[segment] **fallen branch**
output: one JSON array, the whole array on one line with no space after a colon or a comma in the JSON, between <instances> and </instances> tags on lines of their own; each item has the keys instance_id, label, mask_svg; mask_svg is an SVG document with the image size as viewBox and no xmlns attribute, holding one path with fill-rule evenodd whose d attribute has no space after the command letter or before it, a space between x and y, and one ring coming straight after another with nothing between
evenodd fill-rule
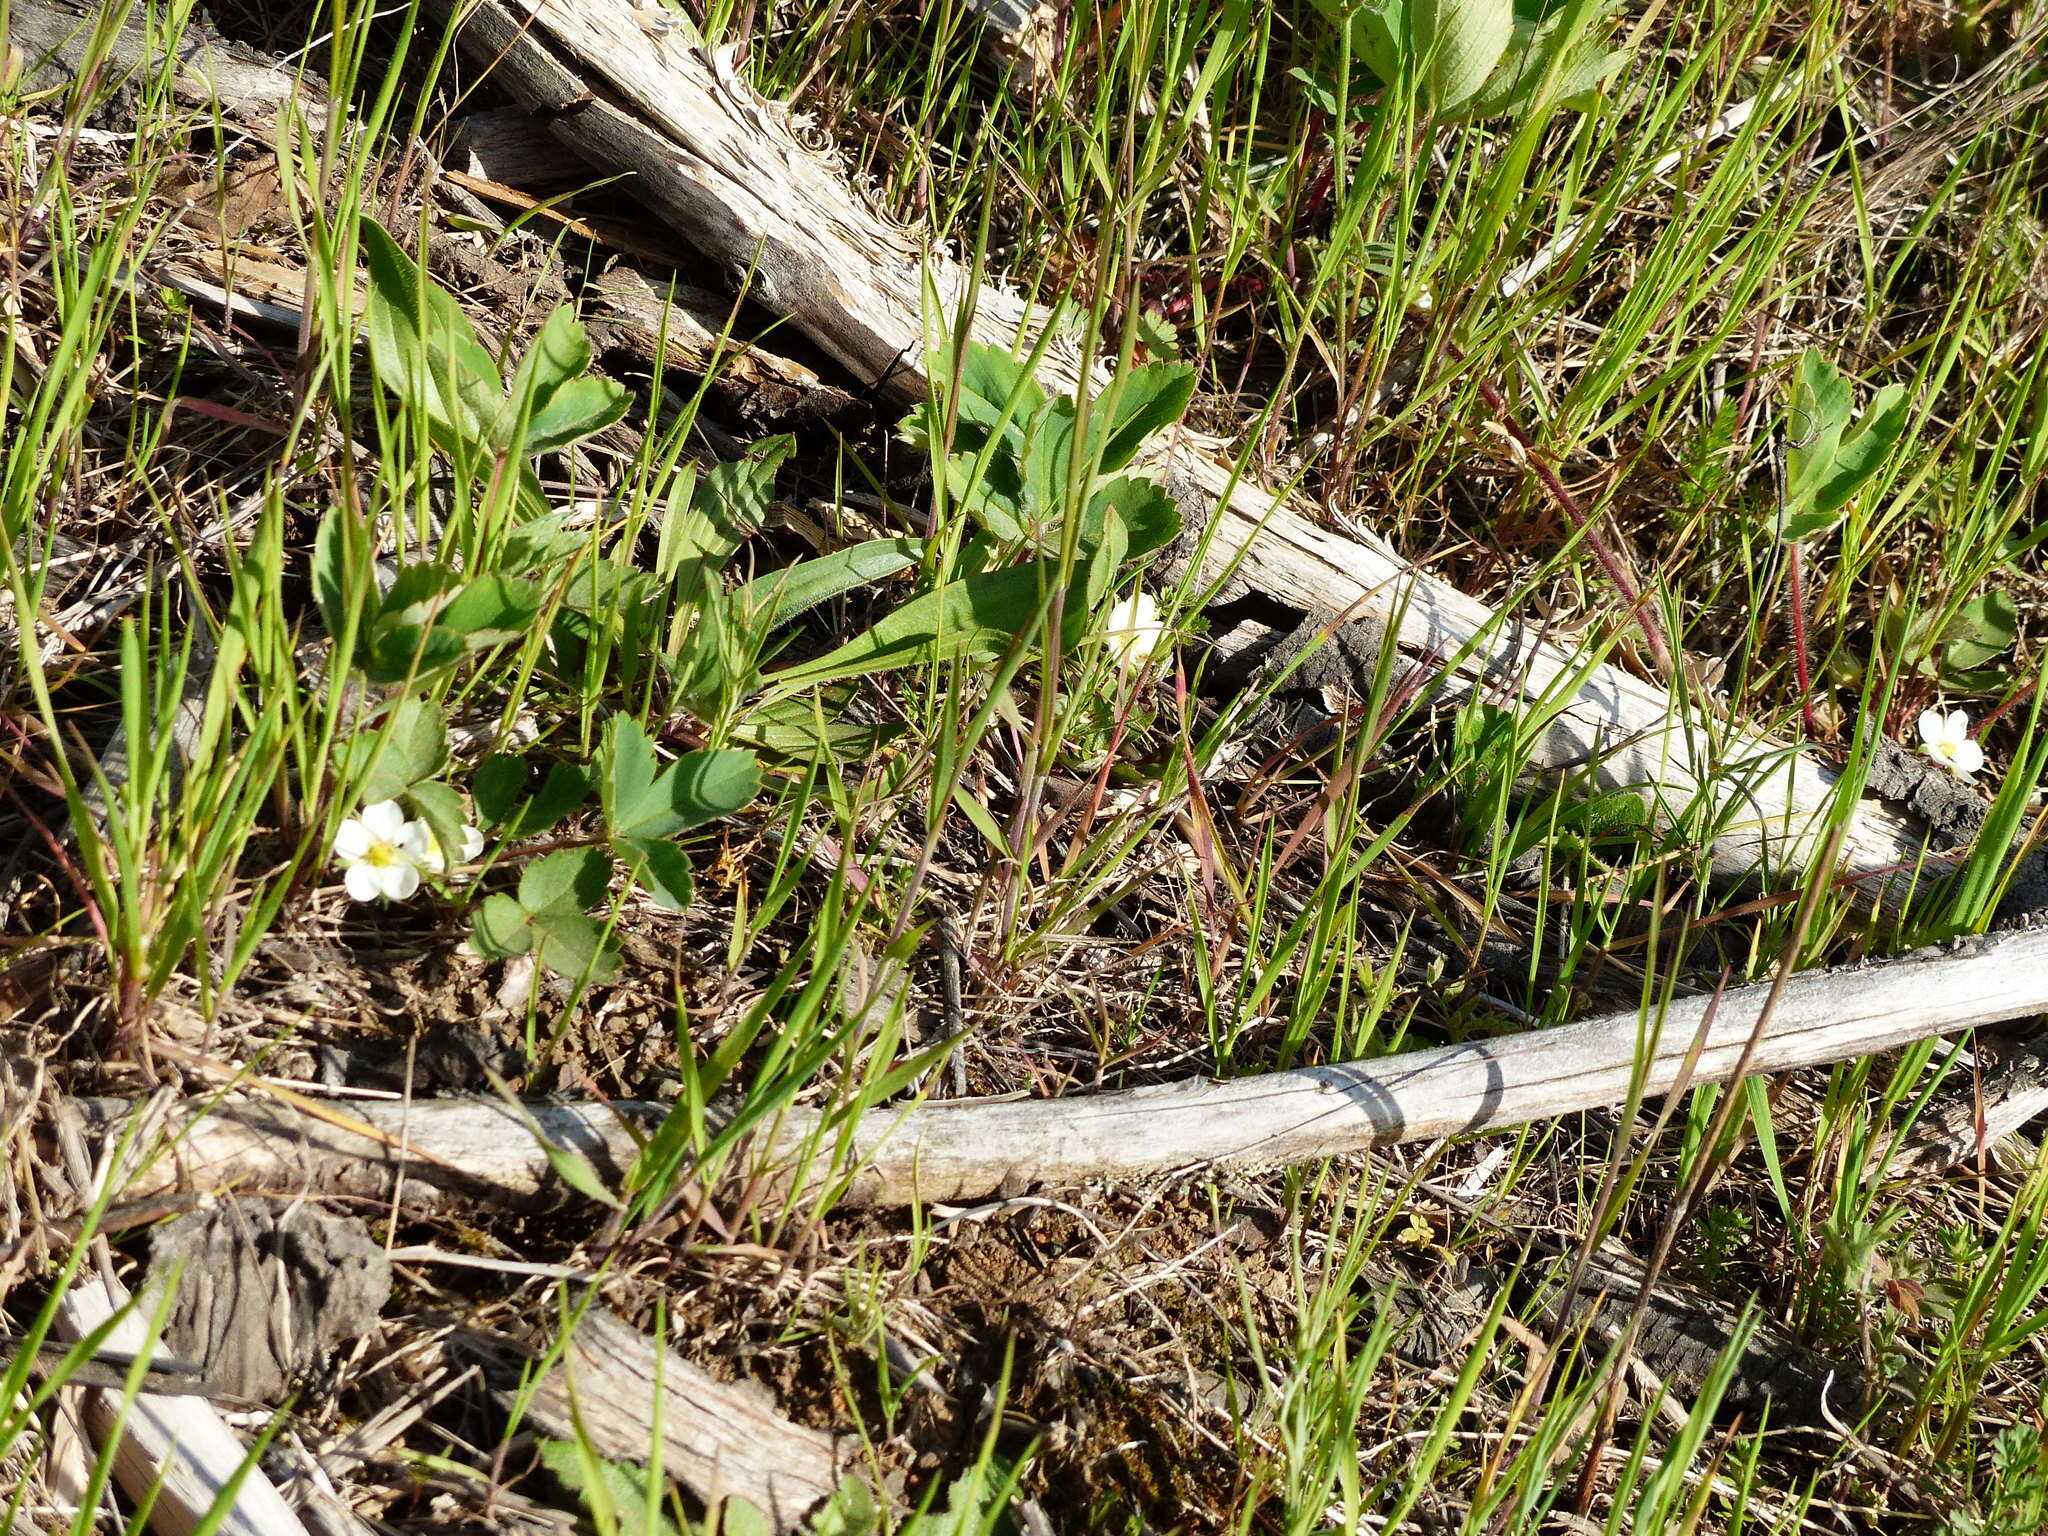
<instances>
[{"instance_id":1,"label":"fallen branch","mask_svg":"<svg viewBox=\"0 0 2048 1536\"><path fill-rule=\"evenodd\" d=\"M504 1401L559 1440L585 1440L598 1455L616 1461L646 1461L659 1433L662 1467L710 1507L737 1496L756 1506L776 1531L790 1531L838 1485L845 1459L833 1434L800 1426L783 1417L766 1390L745 1384L720 1382L598 1305L591 1307L567 1333L560 1358L529 1391L501 1394Z\"/></svg>"},{"instance_id":2,"label":"fallen branch","mask_svg":"<svg viewBox=\"0 0 2048 1536\"><path fill-rule=\"evenodd\" d=\"M730 52L704 50L678 18L618 0L488 0L466 13L458 42L598 171L629 176L648 208L748 285L750 296L793 319L824 349L897 403L922 398L929 387L921 362L944 324L969 313L977 337L1008 346L1042 318L1012 292L988 284L865 204L830 161L801 140L786 110L759 97L739 74ZM1572 655L1407 562L1381 540L1325 530L1309 505L1241 478L1221 440L1182 429L1158 446L1148 467L1192 510L1218 509L1201 570L1208 581L1234 575L1285 602L1386 625L1413 663L1435 666L1454 658L1457 676L1535 702L1556 695L1565 699L1534 749L1537 768L1566 773L1588 765L1599 789L1638 791L1661 819L1714 827L1713 868L1723 878L1795 879L1819 859L1835 813L1838 774L1788 745L1690 716L1661 688L1608 665L1584 669ZM1893 808L1865 800L1847 809L1839 864L1870 903L1904 892L1893 872L1919 858L1926 828ZM1073 390L1086 370L1076 346L1057 336L1046 349L1040 377L1052 389Z\"/></svg>"},{"instance_id":3,"label":"fallen branch","mask_svg":"<svg viewBox=\"0 0 2048 1536\"><path fill-rule=\"evenodd\" d=\"M219 109L230 117L256 122L272 119L286 103L295 101L302 111L315 114L325 108L326 91L303 71L240 44L209 36L197 20L188 23L177 37L155 36L140 15L126 19L100 53L100 83L108 86L128 75L162 69L168 49L177 52L170 83L177 99L187 106ZM3 11L7 31L0 38L0 55L8 44L22 50L29 90L61 89L78 75L90 59L101 7L81 0L15 0Z\"/></svg>"},{"instance_id":4,"label":"fallen branch","mask_svg":"<svg viewBox=\"0 0 2048 1536\"><path fill-rule=\"evenodd\" d=\"M1644 1097L1729 1078L1754 1035L1753 1073L1771 1073L1858 1057L1925 1038L2048 1011L2048 929L2038 928L1918 951L1899 959L1790 978L1771 1009L1769 982L1675 1003L1648 1024L1631 1012L1516 1036L1225 1081L1204 1079L1056 1100L939 1103L868 1111L840 1136L837 1125L815 1109L794 1112L744 1160L777 1176L786 1190L814 1194L834 1188L833 1165L846 1171L840 1202L863 1207L974 1199L1005 1189L1269 1168L1400 1143L1505 1127L1627 1101L1633 1084ZM540 1144L513 1107L479 1100L352 1105L348 1118L312 1118L286 1104L202 1103L175 1108L122 1180L124 1197L224 1187L432 1202L454 1189L518 1205L564 1195ZM530 1105L539 1133L587 1158L611 1184L630 1165L657 1105ZM94 1136L120 1135L134 1109L121 1100L68 1100L54 1111Z\"/></svg>"},{"instance_id":5,"label":"fallen branch","mask_svg":"<svg viewBox=\"0 0 2048 1536\"><path fill-rule=\"evenodd\" d=\"M149 1510L149 1526L160 1536L187 1536L203 1527L232 1536L305 1536L305 1526L258 1467L247 1467L251 1450L205 1398L140 1393L123 1409L122 1393L102 1387L84 1390L84 1419L94 1439L102 1445L114 1440L114 1478L133 1501ZM130 1300L114 1281L96 1278L77 1283L61 1298L55 1332L66 1339L78 1340L118 1313ZM113 1326L105 1342L108 1347L140 1352L151 1344L146 1316L133 1309Z\"/></svg>"}]
</instances>

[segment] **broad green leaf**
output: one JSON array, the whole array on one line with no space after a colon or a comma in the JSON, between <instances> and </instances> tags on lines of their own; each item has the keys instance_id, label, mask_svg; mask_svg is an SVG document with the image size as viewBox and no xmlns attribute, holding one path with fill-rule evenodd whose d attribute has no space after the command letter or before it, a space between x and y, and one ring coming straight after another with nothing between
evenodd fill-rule
<instances>
[{"instance_id":1,"label":"broad green leaf","mask_svg":"<svg viewBox=\"0 0 2048 1536\"><path fill-rule=\"evenodd\" d=\"M1027 537L1042 547L1057 540L1057 528L1048 525L1068 504L1067 488L1078 468L1074 462L1077 416L1074 400L1065 396L1054 398L1027 424L1021 464ZM1091 467L1084 460L1077 471L1086 475Z\"/></svg>"},{"instance_id":2,"label":"broad green leaf","mask_svg":"<svg viewBox=\"0 0 2048 1536\"><path fill-rule=\"evenodd\" d=\"M794 450L794 439L785 433L753 444L745 458L716 465L699 476L694 501L719 537L735 548L765 524L778 470Z\"/></svg>"},{"instance_id":3,"label":"broad green leaf","mask_svg":"<svg viewBox=\"0 0 2048 1536\"><path fill-rule=\"evenodd\" d=\"M581 1497L600 1530L616 1530L619 1536L676 1536L675 1527L658 1511L652 1524L647 1519L650 1479L644 1469L604 1459L586 1446L572 1442L542 1440L539 1447L542 1462L566 1486ZM616 1206L617 1201L606 1192L607 1199Z\"/></svg>"},{"instance_id":4,"label":"broad green leaf","mask_svg":"<svg viewBox=\"0 0 2048 1536\"><path fill-rule=\"evenodd\" d=\"M637 722L617 715L607 724L605 742L605 777L601 787L608 823L614 837L633 839L663 838L743 807L759 790L759 768L751 753L729 749L689 751L657 774L653 745Z\"/></svg>"},{"instance_id":5,"label":"broad green leaf","mask_svg":"<svg viewBox=\"0 0 2048 1536\"><path fill-rule=\"evenodd\" d=\"M500 408L504 392L495 361L481 344L460 303L428 278L381 225L365 216L359 223L363 255L369 280L365 323L372 366L383 385L436 424L472 444L487 443L486 430Z\"/></svg>"},{"instance_id":6,"label":"broad green leaf","mask_svg":"<svg viewBox=\"0 0 2048 1536\"><path fill-rule=\"evenodd\" d=\"M909 538L886 538L860 543L754 579L739 590L737 597L759 631L771 630L810 608L846 592L871 585L919 562L927 541Z\"/></svg>"},{"instance_id":7,"label":"broad green leaf","mask_svg":"<svg viewBox=\"0 0 2048 1536\"><path fill-rule=\"evenodd\" d=\"M624 387L611 379L593 376L572 380L553 393L544 410L537 411L530 420L522 451L529 455L556 452L574 442L587 438L620 420L629 408L630 396Z\"/></svg>"},{"instance_id":8,"label":"broad green leaf","mask_svg":"<svg viewBox=\"0 0 2048 1536\"><path fill-rule=\"evenodd\" d=\"M1114 425L1099 462L1099 472L1112 475L1130 462L1147 438L1179 422L1192 398L1195 384L1194 369L1183 364L1153 363L1130 369L1119 380Z\"/></svg>"},{"instance_id":9,"label":"broad green leaf","mask_svg":"<svg viewBox=\"0 0 2048 1536\"><path fill-rule=\"evenodd\" d=\"M494 826L506 821L524 796L528 774L527 763L516 755L493 753L479 764L472 778L471 791L480 821L484 826Z\"/></svg>"},{"instance_id":10,"label":"broad green leaf","mask_svg":"<svg viewBox=\"0 0 2048 1536\"><path fill-rule=\"evenodd\" d=\"M591 536L587 529L568 526L579 517L577 513L564 511L544 514L521 523L508 537L499 563L502 571L513 573L557 569L591 549Z\"/></svg>"},{"instance_id":11,"label":"broad green leaf","mask_svg":"<svg viewBox=\"0 0 2048 1536\"><path fill-rule=\"evenodd\" d=\"M734 619L732 600L713 574L701 574L701 592L694 606L694 622L683 627L672 654L660 654L657 659L668 671L681 701L693 712L708 719L722 714L728 702L753 691L758 675L756 648Z\"/></svg>"},{"instance_id":12,"label":"broad green leaf","mask_svg":"<svg viewBox=\"0 0 2048 1536\"><path fill-rule=\"evenodd\" d=\"M345 759L350 776L368 771L361 781L360 795L365 805L398 798L410 786L435 775L446 760L446 729L438 709L420 698L407 696L392 707L387 727L365 732L350 743Z\"/></svg>"},{"instance_id":13,"label":"broad green leaf","mask_svg":"<svg viewBox=\"0 0 2048 1536\"><path fill-rule=\"evenodd\" d=\"M698 749L684 754L663 774L663 780L674 782L667 798L685 828L740 811L757 796L760 786L759 762L751 752L729 749Z\"/></svg>"},{"instance_id":14,"label":"broad green leaf","mask_svg":"<svg viewBox=\"0 0 2048 1536\"><path fill-rule=\"evenodd\" d=\"M883 1529L882 1514L866 1481L858 1476L847 1476L810 1518L811 1536L875 1536Z\"/></svg>"},{"instance_id":15,"label":"broad green leaf","mask_svg":"<svg viewBox=\"0 0 2048 1536\"><path fill-rule=\"evenodd\" d=\"M671 487L658 545L656 570L687 594L696 593L703 576L716 576L743 542L763 525L778 469L794 449L793 438L783 434L755 444L746 458L717 465L702 474L681 474Z\"/></svg>"},{"instance_id":16,"label":"broad green leaf","mask_svg":"<svg viewBox=\"0 0 2048 1536\"><path fill-rule=\"evenodd\" d=\"M908 601L861 635L822 657L770 674L768 681L780 691L849 679L913 665L973 657L996 657L1009 650L1038 614L1055 568L1047 561L1034 562L956 581Z\"/></svg>"},{"instance_id":17,"label":"broad green leaf","mask_svg":"<svg viewBox=\"0 0 2048 1536\"><path fill-rule=\"evenodd\" d=\"M426 677L460 661L469 651L462 637L443 627L381 621L373 631L363 669L372 682L394 684Z\"/></svg>"},{"instance_id":18,"label":"broad green leaf","mask_svg":"<svg viewBox=\"0 0 2048 1536\"><path fill-rule=\"evenodd\" d=\"M661 905L673 911L686 911L692 899L693 882L690 864L682 849L673 842L657 838L615 838L613 848L635 881Z\"/></svg>"},{"instance_id":19,"label":"broad green leaf","mask_svg":"<svg viewBox=\"0 0 2048 1536\"><path fill-rule=\"evenodd\" d=\"M526 954L532 950L536 937L530 925L528 912L514 896L503 893L492 893L476 908L471 922L471 943L485 958L504 959Z\"/></svg>"},{"instance_id":20,"label":"broad green leaf","mask_svg":"<svg viewBox=\"0 0 2048 1536\"><path fill-rule=\"evenodd\" d=\"M1881 469L1903 433L1911 409L1905 386L1894 384L1879 390L1852 429L1853 399L1849 384L1836 367L1816 351L1804 353L1792 391L1787 420L1787 485L1780 537L1788 542L1804 541L1827 531L1856 492Z\"/></svg>"},{"instance_id":21,"label":"broad green leaf","mask_svg":"<svg viewBox=\"0 0 2048 1536\"><path fill-rule=\"evenodd\" d=\"M591 364L591 353L585 328L567 305L558 306L537 330L527 352L514 374L510 391L515 401L530 397L535 411L542 410L557 391L583 375Z\"/></svg>"},{"instance_id":22,"label":"broad green leaf","mask_svg":"<svg viewBox=\"0 0 2048 1536\"><path fill-rule=\"evenodd\" d=\"M441 609L435 624L463 637L469 648L476 649L517 640L529 632L542 606L542 593L533 583L518 578L492 575L471 580Z\"/></svg>"},{"instance_id":23,"label":"broad green leaf","mask_svg":"<svg viewBox=\"0 0 2048 1536\"><path fill-rule=\"evenodd\" d=\"M585 803L592 787L590 775L580 766L564 761L551 762L540 788L504 824L504 836L510 840L535 836L550 829Z\"/></svg>"},{"instance_id":24,"label":"broad green leaf","mask_svg":"<svg viewBox=\"0 0 2048 1536\"><path fill-rule=\"evenodd\" d=\"M1629 60L1626 50L1608 51L1604 46L1605 22L1610 6L1597 7L1592 22L1570 39L1562 31L1570 11L1562 7L1541 17L1517 14L1511 39L1500 64L1481 89L1456 115L1470 119L1525 114L1534 104L1534 98L1554 58L1563 50L1551 98L1563 107L1589 108L1591 93Z\"/></svg>"},{"instance_id":25,"label":"broad green leaf","mask_svg":"<svg viewBox=\"0 0 2048 1536\"><path fill-rule=\"evenodd\" d=\"M450 594L462 584L462 576L451 567L433 562L418 562L402 567L389 589L384 592L379 603L377 619L380 624L400 624L423 625L433 621Z\"/></svg>"},{"instance_id":26,"label":"broad green leaf","mask_svg":"<svg viewBox=\"0 0 2048 1536\"><path fill-rule=\"evenodd\" d=\"M1100 510L1113 509L1125 531L1126 543L1124 559L1135 558L1171 543L1180 533L1182 524L1175 501L1156 483L1147 479L1120 477L1101 487L1095 494L1093 523L1100 523Z\"/></svg>"},{"instance_id":27,"label":"broad green leaf","mask_svg":"<svg viewBox=\"0 0 2048 1536\"><path fill-rule=\"evenodd\" d=\"M591 363L586 330L567 306L560 306L543 322L511 379L509 395L489 429L494 447L528 456L552 451L586 434L574 429L579 412L574 401L564 399ZM624 411L624 390L608 381L586 380L582 383L600 386L597 396L586 402L589 406L612 400ZM609 425L615 416L597 421L590 431ZM520 415L526 413L525 431L520 434Z\"/></svg>"},{"instance_id":28,"label":"broad green leaf","mask_svg":"<svg viewBox=\"0 0 2048 1536\"><path fill-rule=\"evenodd\" d=\"M1353 50L1383 81L1393 86L1405 76L1413 79L1422 102L1437 115L1453 114L1478 94L1505 55L1513 34L1515 15L1512 0L1404 0L1367 0L1349 12Z\"/></svg>"},{"instance_id":29,"label":"broad green leaf","mask_svg":"<svg viewBox=\"0 0 2048 1536\"><path fill-rule=\"evenodd\" d=\"M1005 544L1015 545L1026 540L1033 514L1015 445L1007 446L983 462L977 445L964 445L944 463L944 473L950 500Z\"/></svg>"},{"instance_id":30,"label":"broad green leaf","mask_svg":"<svg viewBox=\"0 0 2048 1536\"><path fill-rule=\"evenodd\" d=\"M353 569L352 551L366 562L373 556L367 536L357 528L352 530L353 516L338 500L323 519L317 533L311 574L315 601L330 638L339 639L348 625L352 591L358 600L376 590L370 571ZM360 627L361 614L355 616Z\"/></svg>"},{"instance_id":31,"label":"broad green leaf","mask_svg":"<svg viewBox=\"0 0 2048 1536\"><path fill-rule=\"evenodd\" d=\"M536 938L535 953L539 962L564 975L600 981L611 981L619 971L619 953L615 941L608 937L598 923L581 912L555 906L529 915Z\"/></svg>"},{"instance_id":32,"label":"broad green leaf","mask_svg":"<svg viewBox=\"0 0 2048 1536\"><path fill-rule=\"evenodd\" d=\"M853 715L854 690L845 684L770 701L750 708L735 730L737 738L779 757L802 760L826 757L842 762L863 761L903 732L900 725L864 721Z\"/></svg>"},{"instance_id":33,"label":"broad green leaf","mask_svg":"<svg viewBox=\"0 0 2048 1536\"><path fill-rule=\"evenodd\" d=\"M1965 605L1943 631L1943 663L1945 669L1960 672L1983 666L2008 649L2016 638L2018 623L2017 610L2012 598L2004 591L1993 591Z\"/></svg>"},{"instance_id":34,"label":"broad green leaf","mask_svg":"<svg viewBox=\"0 0 2048 1536\"><path fill-rule=\"evenodd\" d=\"M605 901L613 866L607 851L594 846L556 851L528 864L522 872L518 890L518 902L530 915L559 910L580 913Z\"/></svg>"},{"instance_id":35,"label":"broad green leaf","mask_svg":"<svg viewBox=\"0 0 2048 1536\"><path fill-rule=\"evenodd\" d=\"M957 419L994 432L1004 420L1029 420L1045 406L1048 397L1025 361L996 346L970 341L962 357L958 380ZM935 372L931 376L938 382L942 393L951 375L949 352L934 353Z\"/></svg>"},{"instance_id":36,"label":"broad green leaf","mask_svg":"<svg viewBox=\"0 0 2048 1536\"><path fill-rule=\"evenodd\" d=\"M665 809L653 789L660 768L652 741L638 722L621 713L606 722L603 743L603 773L600 783L601 801L614 836L659 836L669 828L655 826Z\"/></svg>"}]
</instances>

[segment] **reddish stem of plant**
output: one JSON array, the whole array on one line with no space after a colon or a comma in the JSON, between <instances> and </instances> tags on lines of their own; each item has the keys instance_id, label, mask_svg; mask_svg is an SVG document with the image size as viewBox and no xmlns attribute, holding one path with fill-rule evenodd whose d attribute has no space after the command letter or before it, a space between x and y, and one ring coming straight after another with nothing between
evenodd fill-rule
<instances>
[{"instance_id":1,"label":"reddish stem of plant","mask_svg":"<svg viewBox=\"0 0 2048 1536\"><path fill-rule=\"evenodd\" d=\"M1802 715L1808 733L1816 738L1823 734L1812 705L1812 684L1808 656L1801 547L1797 542L1787 543L1789 600L1794 656Z\"/></svg>"},{"instance_id":2,"label":"reddish stem of plant","mask_svg":"<svg viewBox=\"0 0 2048 1536\"><path fill-rule=\"evenodd\" d=\"M1510 415L1504 398L1487 380L1475 380L1480 396L1524 451L1526 460L1576 531L1580 532L1615 588L1628 604L1629 612L1641 630L1657 671L1666 678L1674 676L1672 653L1659 621L1647 605L1644 593L1620 555L1580 507L1557 474L1539 454L1533 439ZM1464 360L1460 351L1446 343L1446 352L1455 362Z\"/></svg>"},{"instance_id":3,"label":"reddish stem of plant","mask_svg":"<svg viewBox=\"0 0 2048 1536\"><path fill-rule=\"evenodd\" d=\"M1980 742L1988 729L2017 706L2029 700L2041 682L2038 677L2028 681L2008 695L2006 699L1978 720L1977 734Z\"/></svg>"}]
</instances>

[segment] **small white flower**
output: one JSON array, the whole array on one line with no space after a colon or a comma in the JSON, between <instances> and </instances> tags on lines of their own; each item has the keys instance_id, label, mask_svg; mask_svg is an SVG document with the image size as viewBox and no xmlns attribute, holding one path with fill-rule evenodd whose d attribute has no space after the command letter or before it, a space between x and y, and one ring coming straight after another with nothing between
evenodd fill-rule
<instances>
[{"instance_id":1,"label":"small white flower","mask_svg":"<svg viewBox=\"0 0 2048 1536\"><path fill-rule=\"evenodd\" d=\"M1968 737L1968 715L1959 709L1944 715L1933 709L1922 713L1918 721L1918 729L1924 751L1960 778L1968 779L1985 764L1982 748Z\"/></svg>"},{"instance_id":2,"label":"small white flower","mask_svg":"<svg viewBox=\"0 0 2048 1536\"><path fill-rule=\"evenodd\" d=\"M1137 590L1111 607L1105 619L1104 637L1110 652L1120 667L1135 667L1157 655L1171 642L1169 632L1160 620L1157 604L1149 593Z\"/></svg>"},{"instance_id":3,"label":"small white flower","mask_svg":"<svg viewBox=\"0 0 2048 1536\"><path fill-rule=\"evenodd\" d=\"M425 840L425 852L421 861L422 867L429 873L437 875L445 873L448 861L430 827L420 824ZM476 859L484 850L485 840L479 829L473 825L465 825L462 829L462 839L459 862L467 863Z\"/></svg>"},{"instance_id":4,"label":"small white flower","mask_svg":"<svg viewBox=\"0 0 2048 1536\"><path fill-rule=\"evenodd\" d=\"M345 886L351 898L359 902L408 899L419 889L421 868L427 867L432 838L423 824L407 820L396 801L383 801L364 807L357 817L345 820L335 836L334 857L345 866Z\"/></svg>"}]
</instances>

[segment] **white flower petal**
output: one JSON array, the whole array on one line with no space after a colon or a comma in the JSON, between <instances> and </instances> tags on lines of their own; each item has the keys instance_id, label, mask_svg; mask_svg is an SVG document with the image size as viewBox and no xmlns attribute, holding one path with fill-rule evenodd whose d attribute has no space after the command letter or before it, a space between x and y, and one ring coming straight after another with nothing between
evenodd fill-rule
<instances>
[{"instance_id":1,"label":"white flower petal","mask_svg":"<svg viewBox=\"0 0 2048 1536\"><path fill-rule=\"evenodd\" d=\"M392 841L402 858L417 864L424 864L431 860L440 861L441 854L429 828L423 822L405 821Z\"/></svg>"},{"instance_id":2,"label":"white flower petal","mask_svg":"<svg viewBox=\"0 0 2048 1536\"><path fill-rule=\"evenodd\" d=\"M366 862L350 864L345 875L345 884L348 894L354 901L367 903L378 899L384 894L379 869Z\"/></svg>"},{"instance_id":3,"label":"white flower petal","mask_svg":"<svg viewBox=\"0 0 2048 1536\"><path fill-rule=\"evenodd\" d=\"M406 819L400 806L395 801L385 800L364 807L359 814L362 824L381 842L399 843L403 835Z\"/></svg>"},{"instance_id":4,"label":"white flower petal","mask_svg":"<svg viewBox=\"0 0 2048 1536\"><path fill-rule=\"evenodd\" d=\"M484 836L478 828L472 825L465 825L462 831L461 858L463 862L473 861L481 855L485 846Z\"/></svg>"},{"instance_id":5,"label":"white flower petal","mask_svg":"<svg viewBox=\"0 0 2048 1536\"><path fill-rule=\"evenodd\" d=\"M1932 746L1944 740L1944 719L1937 711L1929 710L1923 712L1918 718L1918 733L1923 744Z\"/></svg>"},{"instance_id":6,"label":"white flower petal","mask_svg":"<svg viewBox=\"0 0 2048 1536\"><path fill-rule=\"evenodd\" d=\"M1984 766L1985 756L1980 746L1974 741L1964 740L1954 745L1951 765L1958 776L1968 778Z\"/></svg>"},{"instance_id":7,"label":"white flower petal","mask_svg":"<svg viewBox=\"0 0 2048 1536\"><path fill-rule=\"evenodd\" d=\"M1152 595L1140 589L1112 606L1105 617L1104 638L1112 655L1121 666L1140 664L1159 653L1168 639L1167 633L1159 618L1158 606Z\"/></svg>"},{"instance_id":8,"label":"white flower petal","mask_svg":"<svg viewBox=\"0 0 2048 1536\"><path fill-rule=\"evenodd\" d=\"M370 831L358 820L351 818L343 822L336 835L333 850L335 857L343 862L361 859L369 852L375 841Z\"/></svg>"},{"instance_id":9,"label":"white flower petal","mask_svg":"<svg viewBox=\"0 0 2048 1536\"><path fill-rule=\"evenodd\" d=\"M1952 743L1959 743L1967 740L1969 723L1966 711L1959 709L1950 713L1947 717L1944 728L1945 739Z\"/></svg>"},{"instance_id":10,"label":"white flower petal","mask_svg":"<svg viewBox=\"0 0 2048 1536\"><path fill-rule=\"evenodd\" d=\"M418 890L420 883L420 872L415 864L408 862L398 862L383 867L378 873L384 894L392 900L407 900Z\"/></svg>"}]
</instances>

